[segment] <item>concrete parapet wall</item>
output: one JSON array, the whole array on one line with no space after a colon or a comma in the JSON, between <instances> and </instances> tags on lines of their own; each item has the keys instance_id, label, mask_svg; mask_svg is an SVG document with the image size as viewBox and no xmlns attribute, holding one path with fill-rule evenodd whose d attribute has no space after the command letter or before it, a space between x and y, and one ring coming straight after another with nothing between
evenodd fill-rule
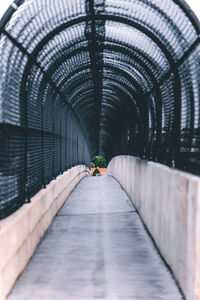
<instances>
[{"instance_id":1,"label":"concrete parapet wall","mask_svg":"<svg viewBox=\"0 0 200 300\"><path fill-rule=\"evenodd\" d=\"M156 163L129 156L119 156L112 159L107 170L107 174L113 176L122 186L126 191L147 227L159 249L162 255L171 269L187 300L200 300L200 177L191 175L191 174L170 168L166 166Z\"/></svg>"},{"instance_id":2,"label":"concrete parapet wall","mask_svg":"<svg viewBox=\"0 0 200 300\"><path fill-rule=\"evenodd\" d=\"M72 168L59 176L32 198L30 204L23 205L20 209L10 216L1 221L0 222L0 300L4 300L13 286L16 280L23 271L43 235L50 225L54 217L60 209L71 192L82 178L90 174L90 170L85 166L81 165Z\"/></svg>"}]
</instances>

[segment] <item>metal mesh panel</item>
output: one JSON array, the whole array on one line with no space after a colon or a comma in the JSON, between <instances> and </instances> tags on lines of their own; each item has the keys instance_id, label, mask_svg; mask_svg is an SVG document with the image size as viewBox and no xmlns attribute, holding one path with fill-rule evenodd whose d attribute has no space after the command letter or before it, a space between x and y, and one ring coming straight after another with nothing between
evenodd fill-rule
<instances>
[{"instance_id":1,"label":"metal mesh panel","mask_svg":"<svg viewBox=\"0 0 200 300\"><path fill-rule=\"evenodd\" d=\"M0 143L0 217L4 217L14 211L58 175L74 165L81 164L89 164L90 157L96 154L103 155L108 161L114 156L120 154L129 154L156 161L195 173L200 174L200 25L183 0L176 0L66 0L15 0L18 10L10 7L0 22Z\"/></svg>"}]
</instances>

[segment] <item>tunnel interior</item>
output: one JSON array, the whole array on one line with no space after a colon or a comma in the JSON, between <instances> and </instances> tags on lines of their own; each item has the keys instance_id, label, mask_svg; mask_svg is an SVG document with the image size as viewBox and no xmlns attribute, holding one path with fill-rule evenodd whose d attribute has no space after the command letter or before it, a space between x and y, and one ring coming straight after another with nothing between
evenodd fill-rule
<instances>
[{"instance_id":1,"label":"tunnel interior","mask_svg":"<svg viewBox=\"0 0 200 300\"><path fill-rule=\"evenodd\" d=\"M108 162L116 155L132 155L158 162L194 173L200 174L200 23L187 4L180 0L30 0L15 0L14 4L7 10L0 22L0 146L0 218L5 217L14 211L58 175L71 167L80 164L90 165L91 156L102 155Z\"/></svg>"}]
</instances>

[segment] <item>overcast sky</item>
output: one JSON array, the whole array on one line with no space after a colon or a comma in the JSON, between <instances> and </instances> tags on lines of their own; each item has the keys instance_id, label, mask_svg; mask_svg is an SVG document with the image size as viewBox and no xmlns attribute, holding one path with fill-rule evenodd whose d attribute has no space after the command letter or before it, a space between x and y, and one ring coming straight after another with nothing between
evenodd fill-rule
<instances>
[{"instance_id":1,"label":"overcast sky","mask_svg":"<svg viewBox=\"0 0 200 300\"><path fill-rule=\"evenodd\" d=\"M187 2L196 14L198 17L200 21L200 1L198 0L189 0L185 1ZM0 7L0 17L2 16L5 11L13 1L14 0L7 0L3 1L1 0ZM73 1L75 0L71 0Z\"/></svg>"}]
</instances>

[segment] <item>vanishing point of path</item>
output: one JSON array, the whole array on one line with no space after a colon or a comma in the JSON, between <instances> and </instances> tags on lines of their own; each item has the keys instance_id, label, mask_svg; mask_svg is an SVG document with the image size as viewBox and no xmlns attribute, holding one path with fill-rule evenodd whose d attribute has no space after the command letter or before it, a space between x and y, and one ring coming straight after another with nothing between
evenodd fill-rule
<instances>
[{"instance_id":1,"label":"vanishing point of path","mask_svg":"<svg viewBox=\"0 0 200 300\"><path fill-rule=\"evenodd\" d=\"M8 299L9 300L91 300L95 299L122 300L178 300L182 299L175 282L156 250L138 215L126 194L121 187L112 177L88 177L82 180L70 196L39 245L26 270L20 278Z\"/></svg>"}]
</instances>

